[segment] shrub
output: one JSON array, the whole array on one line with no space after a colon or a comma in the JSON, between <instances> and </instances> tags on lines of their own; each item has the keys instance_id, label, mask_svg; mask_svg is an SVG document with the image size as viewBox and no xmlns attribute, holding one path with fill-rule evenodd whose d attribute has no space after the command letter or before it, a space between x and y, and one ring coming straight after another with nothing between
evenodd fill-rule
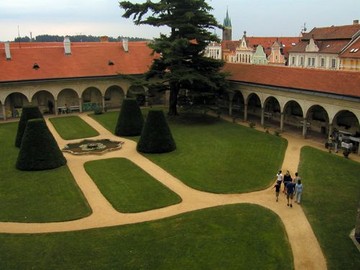
<instances>
[{"instance_id":1,"label":"shrub","mask_svg":"<svg viewBox=\"0 0 360 270\"><path fill-rule=\"evenodd\" d=\"M176 149L176 145L164 115L163 111L159 110L155 110L153 111L149 111L140 139L137 146L137 151L145 153L164 153L173 151Z\"/></svg>"},{"instance_id":2,"label":"shrub","mask_svg":"<svg viewBox=\"0 0 360 270\"><path fill-rule=\"evenodd\" d=\"M140 135L144 124L144 119L142 114L140 108L135 99L124 99L122 105L115 130L115 134L119 136L136 136Z\"/></svg>"},{"instance_id":3,"label":"shrub","mask_svg":"<svg viewBox=\"0 0 360 270\"><path fill-rule=\"evenodd\" d=\"M20 150L18 156L16 166L17 169L27 171L44 170L57 168L62 166L66 164L66 160L58 146L53 136L49 130L46 124L44 119L32 119L28 121L26 126L21 144Z\"/></svg>"},{"instance_id":4,"label":"shrub","mask_svg":"<svg viewBox=\"0 0 360 270\"><path fill-rule=\"evenodd\" d=\"M43 118L43 116L37 106L24 106L22 110L22 112L20 120L18 126L17 133L16 137L15 144L16 147L20 147L23 136L26 126L28 120L38 118Z\"/></svg>"}]
</instances>

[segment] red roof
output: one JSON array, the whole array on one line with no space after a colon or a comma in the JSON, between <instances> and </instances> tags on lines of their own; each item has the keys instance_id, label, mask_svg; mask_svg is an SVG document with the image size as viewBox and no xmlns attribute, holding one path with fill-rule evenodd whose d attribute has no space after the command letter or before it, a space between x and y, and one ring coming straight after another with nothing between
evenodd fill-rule
<instances>
[{"instance_id":1,"label":"red roof","mask_svg":"<svg viewBox=\"0 0 360 270\"><path fill-rule=\"evenodd\" d=\"M278 41L282 46L284 55L288 55L287 51L296 45L299 41L299 37L246 37L246 39L248 47L253 49L259 45L262 45L267 55L270 55L271 51L271 47L275 41ZM237 46L239 46L241 41L224 41L223 44L223 49L233 51L235 51Z\"/></svg>"},{"instance_id":2,"label":"red roof","mask_svg":"<svg viewBox=\"0 0 360 270\"><path fill-rule=\"evenodd\" d=\"M339 56L342 58L353 58L360 59L360 36Z\"/></svg>"},{"instance_id":3,"label":"red roof","mask_svg":"<svg viewBox=\"0 0 360 270\"><path fill-rule=\"evenodd\" d=\"M312 37L316 40L324 40L345 39L351 39L356 35L354 34L359 33L360 29L360 24L351 24L353 25L336 26L317 28L316 27L312 29L309 33L305 33L303 36L302 40L308 40Z\"/></svg>"},{"instance_id":4,"label":"red roof","mask_svg":"<svg viewBox=\"0 0 360 270\"><path fill-rule=\"evenodd\" d=\"M230 80L271 86L288 88L329 93L347 96L360 97L360 72L338 71L312 69L296 68L273 66L241 64L236 64L226 63L223 70L231 73Z\"/></svg>"},{"instance_id":5,"label":"red roof","mask_svg":"<svg viewBox=\"0 0 360 270\"><path fill-rule=\"evenodd\" d=\"M71 43L71 55L65 55L64 46L62 42L55 42L53 43L10 43L11 60L6 60L4 43L0 44L0 82L48 79L65 78L88 77L110 76L120 74L143 74L148 70L154 58L151 54L152 50L148 47L146 42L128 42L129 51L125 53L121 42L117 42ZM34 64L38 65L39 69L34 69Z\"/></svg>"}]
</instances>

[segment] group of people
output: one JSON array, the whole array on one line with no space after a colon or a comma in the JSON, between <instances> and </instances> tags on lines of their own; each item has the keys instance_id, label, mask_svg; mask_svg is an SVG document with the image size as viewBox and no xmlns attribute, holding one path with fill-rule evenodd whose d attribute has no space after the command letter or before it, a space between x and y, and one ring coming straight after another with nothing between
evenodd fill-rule
<instances>
[{"instance_id":1,"label":"group of people","mask_svg":"<svg viewBox=\"0 0 360 270\"><path fill-rule=\"evenodd\" d=\"M281 184L283 184L283 192L286 196L287 200L287 206L292 207L293 200L295 195L295 202L299 203L300 205L303 190L303 186L301 181L301 177L299 176L298 172L295 173L295 177L293 179L288 169L285 174L286 175L283 175L281 170L280 169L276 175L276 182L274 188L275 188L276 200L278 203L279 196L281 189Z\"/></svg>"}]
</instances>

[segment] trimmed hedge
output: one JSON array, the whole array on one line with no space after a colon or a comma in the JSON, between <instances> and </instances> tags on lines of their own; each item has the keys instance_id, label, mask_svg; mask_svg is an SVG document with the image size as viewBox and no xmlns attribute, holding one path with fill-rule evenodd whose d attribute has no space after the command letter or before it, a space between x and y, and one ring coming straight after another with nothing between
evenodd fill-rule
<instances>
[{"instance_id":1,"label":"trimmed hedge","mask_svg":"<svg viewBox=\"0 0 360 270\"><path fill-rule=\"evenodd\" d=\"M122 105L115 130L115 134L118 136L140 136L144 123L144 119L142 114L140 108L135 99L124 99Z\"/></svg>"},{"instance_id":2,"label":"trimmed hedge","mask_svg":"<svg viewBox=\"0 0 360 270\"><path fill-rule=\"evenodd\" d=\"M41 119L33 119L29 120L26 126L17 160L16 167L17 169L27 171L32 171L52 169L60 167L66 164L66 160L58 146L53 136L49 130L46 124L45 120L40 118Z\"/></svg>"},{"instance_id":3,"label":"trimmed hedge","mask_svg":"<svg viewBox=\"0 0 360 270\"><path fill-rule=\"evenodd\" d=\"M164 153L173 151L176 149L176 145L162 110L153 110L149 112L140 139L137 145L137 151L145 153Z\"/></svg>"},{"instance_id":4,"label":"trimmed hedge","mask_svg":"<svg viewBox=\"0 0 360 270\"><path fill-rule=\"evenodd\" d=\"M22 113L19 121L17 133L15 142L15 146L19 148L21 145L22 140L23 136L26 126L28 120L33 119L39 118L43 118L43 116L38 107L36 106L24 106L22 109Z\"/></svg>"}]
</instances>

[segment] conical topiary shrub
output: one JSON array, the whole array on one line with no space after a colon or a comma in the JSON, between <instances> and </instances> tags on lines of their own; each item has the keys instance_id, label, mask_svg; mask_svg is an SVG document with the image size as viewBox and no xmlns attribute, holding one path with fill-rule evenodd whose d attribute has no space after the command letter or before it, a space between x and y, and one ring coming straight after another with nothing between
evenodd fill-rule
<instances>
[{"instance_id":1,"label":"conical topiary shrub","mask_svg":"<svg viewBox=\"0 0 360 270\"><path fill-rule=\"evenodd\" d=\"M152 110L154 111L149 111L140 139L137 146L137 151L145 153L164 153L173 151L176 149L176 145L164 115L163 111L159 110Z\"/></svg>"},{"instance_id":2,"label":"conical topiary shrub","mask_svg":"<svg viewBox=\"0 0 360 270\"><path fill-rule=\"evenodd\" d=\"M57 168L62 166L66 164L66 160L58 146L53 136L47 126L44 119L32 119L27 122L22 141L20 149L17 160L16 167L17 169L27 171L44 170Z\"/></svg>"},{"instance_id":3,"label":"conical topiary shrub","mask_svg":"<svg viewBox=\"0 0 360 270\"><path fill-rule=\"evenodd\" d=\"M119 136L136 136L140 135L144 124L144 119L138 104L135 99L124 99L122 105L115 130L115 134Z\"/></svg>"},{"instance_id":4,"label":"conical topiary shrub","mask_svg":"<svg viewBox=\"0 0 360 270\"><path fill-rule=\"evenodd\" d=\"M25 106L22 108L22 112L18 125L17 133L16 137L15 144L16 147L20 147L21 145L22 138L25 130L26 125L28 120L33 119L39 118L43 118L43 116L38 107L36 106Z\"/></svg>"}]
</instances>

